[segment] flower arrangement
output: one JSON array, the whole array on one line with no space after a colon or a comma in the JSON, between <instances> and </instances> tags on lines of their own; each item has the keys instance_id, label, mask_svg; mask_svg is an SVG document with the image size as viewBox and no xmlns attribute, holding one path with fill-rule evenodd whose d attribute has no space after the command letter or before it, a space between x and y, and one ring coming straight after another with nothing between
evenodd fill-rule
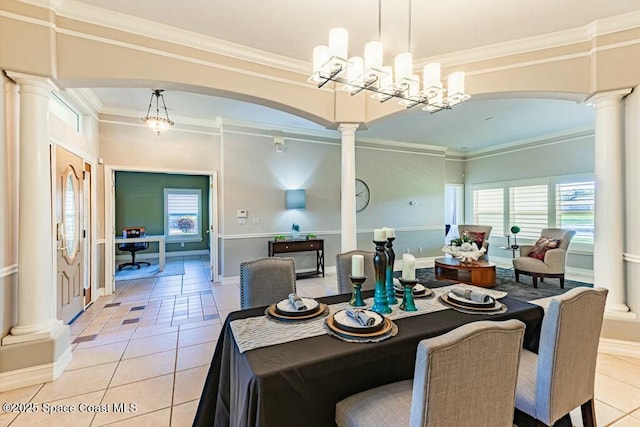
<instances>
[{"instance_id":1,"label":"flower arrangement","mask_svg":"<svg viewBox=\"0 0 640 427\"><path fill-rule=\"evenodd\" d=\"M464 243L468 243L470 245L474 243L474 240L465 234L464 233L461 237L453 239L452 238L450 242L451 246L455 246L462 247Z\"/></svg>"},{"instance_id":2,"label":"flower arrangement","mask_svg":"<svg viewBox=\"0 0 640 427\"><path fill-rule=\"evenodd\" d=\"M183 232L188 232L194 230L195 226L195 222L192 218L188 217L180 217L176 222L176 227L180 229Z\"/></svg>"},{"instance_id":3,"label":"flower arrangement","mask_svg":"<svg viewBox=\"0 0 640 427\"><path fill-rule=\"evenodd\" d=\"M452 239L450 242L450 246L444 246L442 250L444 253L449 254L463 262L467 262L476 261L486 252L486 248L483 247L479 249L477 244L470 236L463 234L460 238Z\"/></svg>"}]
</instances>

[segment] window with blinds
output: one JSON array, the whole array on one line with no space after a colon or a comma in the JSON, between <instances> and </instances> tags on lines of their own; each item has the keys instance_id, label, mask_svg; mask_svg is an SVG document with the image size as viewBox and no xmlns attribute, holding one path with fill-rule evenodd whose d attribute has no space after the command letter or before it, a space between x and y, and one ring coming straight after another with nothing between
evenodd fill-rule
<instances>
[{"instance_id":1,"label":"window with blinds","mask_svg":"<svg viewBox=\"0 0 640 427\"><path fill-rule=\"evenodd\" d=\"M509 193L510 207L509 213L510 227L516 225L521 228L518 237L529 238L534 240L539 239L542 228L548 228L549 221L548 218L549 213L548 192L548 185L537 185L514 187L509 188Z\"/></svg>"},{"instance_id":2,"label":"window with blinds","mask_svg":"<svg viewBox=\"0 0 640 427\"><path fill-rule=\"evenodd\" d=\"M168 240L188 241L189 240L200 240L201 236L201 190L197 189L164 189L165 201L165 238Z\"/></svg>"},{"instance_id":3,"label":"window with blinds","mask_svg":"<svg viewBox=\"0 0 640 427\"><path fill-rule=\"evenodd\" d=\"M491 236L504 236L504 188L495 188L493 189L485 189L473 190L473 224L485 225L493 227Z\"/></svg>"},{"instance_id":4,"label":"window with blinds","mask_svg":"<svg viewBox=\"0 0 640 427\"><path fill-rule=\"evenodd\" d=\"M556 185L556 223L559 228L566 228L575 230L576 234L573 239L574 242L585 243L593 243L594 239L594 194L595 186L593 181L585 182L560 183Z\"/></svg>"}]
</instances>

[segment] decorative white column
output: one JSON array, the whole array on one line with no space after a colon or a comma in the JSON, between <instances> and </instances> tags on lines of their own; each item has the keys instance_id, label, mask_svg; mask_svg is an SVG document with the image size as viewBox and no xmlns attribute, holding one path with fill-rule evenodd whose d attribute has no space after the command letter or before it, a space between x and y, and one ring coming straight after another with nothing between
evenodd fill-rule
<instances>
[{"instance_id":1,"label":"decorative white column","mask_svg":"<svg viewBox=\"0 0 640 427\"><path fill-rule=\"evenodd\" d=\"M630 310L626 304L623 257L624 245L624 210L622 144L623 138L621 99L630 93L630 89L597 93L586 101L596 105L595 131L595 210L594 271L594 285L610 289L605 310L610 313L625 313Z\"/></svg>"},{"instance_id":2,"label":"decorative white column","mask_svg":"<svg viewBox=\"0 0 640 427\"><path fill-rule=\"evenodd\" d=\"M355 132L358 127L358 124L341 124L338 130L342 133L341 142L342 148L341 161L341 252L345 252L357 249L356 215L355 198Z\"/></svg>"},{"instance_id":3,"label":"decorative white column","mask_svg":"<svg viewBox=\"0 0 640 427\"><path fill-rule=\"evenodd\" d=\"M55 285L52 227L51 171L48 120L48 107L50 91L55 88L49 79L15 73L7 73L19 86L20 105L19 146L19 172L18 269L18 293L17 324L3 340L3 345L50 338L54 329L63 323L55 318L56 284Z\"/></svg>"}]
</instances>

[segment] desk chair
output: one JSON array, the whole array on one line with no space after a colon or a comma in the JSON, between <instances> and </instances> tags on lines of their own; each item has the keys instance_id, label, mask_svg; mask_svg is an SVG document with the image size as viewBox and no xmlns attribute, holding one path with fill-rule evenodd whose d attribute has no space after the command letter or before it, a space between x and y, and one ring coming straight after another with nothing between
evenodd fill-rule
<instances>
[{"instance_id":1,"label":"desk chair","mask_svg":"<svg viewBox=\"0 0 640 427\"><path fill-rule=\"evenodd\" d=\"M136 252L148 249L149 245L149 242L137 242L133 243L122 243L118 244L118 249L121 251L130 252L132 256L132 261L130 262L119 264L118 270L122 270L125 266L131 266L139 269L142 264L151 265L147 262L136 262L135 258ZM146 227L125 227L123 230L123 238L131 238L146 237Z\"/></svg>"}]
</instances>

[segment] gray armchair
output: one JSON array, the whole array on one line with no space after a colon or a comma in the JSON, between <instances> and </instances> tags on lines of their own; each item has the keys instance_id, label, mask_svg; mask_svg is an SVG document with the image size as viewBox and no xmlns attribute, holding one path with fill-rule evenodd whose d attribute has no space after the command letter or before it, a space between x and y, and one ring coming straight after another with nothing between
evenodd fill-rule
<instances>
[{"instance_id":1,"label":"gray armchair","mask_svg":"<svg viewBox=\"0 0 640 427\"><path fill-rule=\"evenodd\" d=\"M338 293L351 293L353 288L349 277L352 265L351 259L353 255L364 255L364 273L367 278L365 282L362 285L362 289L375 289L375 270L373 262L374 251L353 250L340 254L336 254L336 266L338 286Z\"/></svg>"},{"instance_id":2,"label":"gray armchair","mask_svg":"<svg viewBox=\"0 0 640 427\"><path fill-rule=\"evenodd\" d=\"M244 309L254 307L269 305L283 299L287 298L290 293L296 292L296 279L294 259L290 258L269 257L241 263L240 270L240 288L241 308Z\"/></svg>"},{"instance_id":3,"label":"gray armchair","mask_svg":"<svg viewBox=\"0 0 640 427\"><path fill-rule=\"evenodd\" d=\"M594 386L597 354L608 289L579 287L571 290L562 295L552 298L542 323L538 355L527 350L522 351L518 377L515 404L516 408L538 420L538 425L553 426L555 422L574 409L581 405L584 426L595 426L594 401Z\"/></svg>"},{"instance_id":4,"label":"gray armchair","mask_svg":"<svg viewBox=\"0 0 640 427\"><path fill-rule=\"evenodd\" d=\"M513 423L515 391L525 324L514 319L502 322L484 321L472 322L440 336L421 341L418 345L414 378L385 385L347 397L336 405L336 424L341 427L372 426L480 426L511 427Z\"/></svg>"},{"instance_id":5,"label":"gray armchair","mask_svg":"<svg viewBox=\"0 0 640 427\"><path fill-rule=\"evenodd\" d=\"M486 253L479 259L488 259L489 243L489 237L492 230L492 226L472 225L468 225L464 224L462 225L458 225L458 231L461 238L466 232L479 233L484 233L484 239L480 248L483 247L486 249Z\"/></svg>"},{"instance_id":6,"label":"gray armchair","mask_svg":"<svg viewBox=\"0 0 640 427\"><path fill-rule=\"evenodd\" d=\"M567 249L572 239L576 232L573 230L553 228L542 229L541 237L560 240L558 248L549 250L545 253L544 260L541 260L528 256L534 245L520 245L520 257L514 259L513 262L516 281L519 282L519 275L522 274L532 276L533 287L537 289L537 278L543 281L545 277L558 278L560 282L560 287L564 289L565 267Z\"/></svg>"}]
</instances>

